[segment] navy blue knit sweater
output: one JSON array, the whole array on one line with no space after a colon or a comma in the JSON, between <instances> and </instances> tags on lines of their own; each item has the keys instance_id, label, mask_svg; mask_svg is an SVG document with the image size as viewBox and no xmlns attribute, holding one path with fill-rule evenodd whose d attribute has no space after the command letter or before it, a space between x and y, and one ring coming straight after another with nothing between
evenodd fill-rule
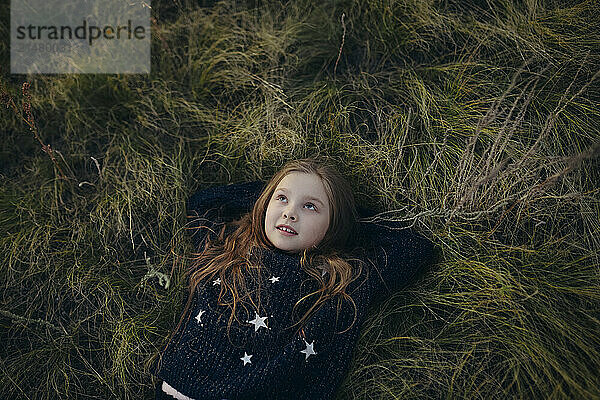
<instances>
[{"instance_id":1,"label":"navy blue knit sweater","mask_svg":"<svg viewBox=\"0 0 600 400\"><path fill-rule=\"evenodd\" d=\"M231 310L217 304L221 281L206 282L197 288L188 316L153 367L153 373L161 380L156 390L157 398L172 398L159 390L163 380L180 393L197 400L286 399L332 399L347 371L365 314L371 304L410 282L419 270L431 261L433 246L430 242L407 229L394 230L382 225L361 222L358 230L361 244L373 265L366 261L365 278L352 282L347 290L357 306L356 322L352 325L355 310L347 301L337 312L337 301L327 301L304 327L303 334L297 334L295 329L287 329L297 318L292 321L291 310L302 295L312 292L317 287L306 284L314 279L300 268L299 256L286 253L275 248L263 252L263 269L266 283L261 290L261 310L253 310L244 323L233 322L228 336L226 327ZM188 203L188 215L197 217L197 225L209 226L215 231L229 219L237 218L251 210L264 185L261 181L215 187L199 191L191 197ZM210 229L195 229L192 237L197 248L201 245Z\"/></svg>"}]
</instances>

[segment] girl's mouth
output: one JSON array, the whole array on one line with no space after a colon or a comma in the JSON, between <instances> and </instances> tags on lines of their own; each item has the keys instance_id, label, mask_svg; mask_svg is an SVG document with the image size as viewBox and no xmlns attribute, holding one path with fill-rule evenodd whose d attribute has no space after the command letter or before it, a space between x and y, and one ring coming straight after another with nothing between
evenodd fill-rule
<instances>
[{"instance_id":1,"label":"girl's mouth","mask_svg":"<svg viewBox=\"0 0 600 400\"><path fill-rule=\"evenodd\" d=\"M286 236L293 236L297 235L297 233L288 228L287 228L283 226L279 226L275 228L283 235Z\"/></svg>"}]
</instances>

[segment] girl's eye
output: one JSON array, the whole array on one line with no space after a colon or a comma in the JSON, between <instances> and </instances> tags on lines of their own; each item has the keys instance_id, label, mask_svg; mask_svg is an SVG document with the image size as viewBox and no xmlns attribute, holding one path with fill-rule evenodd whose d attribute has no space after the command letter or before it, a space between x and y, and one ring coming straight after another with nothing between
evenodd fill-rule
<instances>
[{"instance_id":1,"label":"girl's eye","mask_svg":"<svg viewBox=\"0 0 600 400\"><path fill-rule=\"evenodd\" d=\"M308 205L314 208L311 209L316 210L316 206L315 208L314 204L310 203L305 204Z\"/></svg>"},{"instance_id":2,"label":"girl's eye","mask_svg":"<svg viewBox=\"0 0 600 400\"><path fill-rule=\"evenodd\" d=\"M313 208L310 209L316 211L316 206L312 203L307 203L304 205L307 205ZM281 198L285 198L285 196L283 195L279 195L274 199L279 200Z\"/></svg>"}]
</instances>

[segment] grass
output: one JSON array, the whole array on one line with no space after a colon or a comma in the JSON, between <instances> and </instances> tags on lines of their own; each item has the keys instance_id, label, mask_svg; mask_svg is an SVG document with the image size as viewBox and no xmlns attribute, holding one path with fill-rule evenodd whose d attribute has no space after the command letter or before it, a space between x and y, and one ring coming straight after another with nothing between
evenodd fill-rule
<instances>
[{"instance_id":1,"label":"grass","mask_svg":"<svg viewBox=\"0 0 600 400\"><path fill-rule=\"evenodd\" d=\"M153 384L148 368L178 319L185 293L179 264L192 247L185 227L185 201L195 190L209 185L269 178L287 159L317 154L327 155L349 178L360 201L412 226L442 248L442 259L417 282L371 310L338 399L463 398L475 399L536 398L557 399L600 399L600 261L599 224L600 28L594 1L530 1L517 4L505 1L333 1L320 5L310 1L253 3L165 1L153 1L152 71L151 75L9 75L7 62L1 67L0 84L15 107L2 108L4 139L0 144L0 237L2 294L0 304L0 398L152 398ZM8 7L3 7L1 28L8 38ZM9 43L0 42L2 60L9 60ZM21 111L24 103L31 104L31 118ZM31 85L25 96L20 89L25 80ZM41 145L51 145L54 161Z\"/></svg>"}]
</instances>

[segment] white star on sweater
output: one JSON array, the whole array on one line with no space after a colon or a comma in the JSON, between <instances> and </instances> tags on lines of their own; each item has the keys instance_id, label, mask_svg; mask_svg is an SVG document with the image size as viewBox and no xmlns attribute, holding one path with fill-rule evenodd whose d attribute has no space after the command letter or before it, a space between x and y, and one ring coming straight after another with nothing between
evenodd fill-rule
<instances>
[{"instance_id":1,"label":"white star on sweater","mask_svg":"<svg viewBox=\"0 0 600 400\"><path fill-rule=\"evenodd\" d=\"M201 310L200 311L198 314L195 318L199 324L200 323L203 321L201 321L201 317L205 311ZM203 324L200 325L203 326Z\"/></svg>"},{"instance_id":2,"label":"white star on sweater","mask_svg":"<svg viewBox=\"0 0 600 400\"><path fill-rule=\"evenodd\" d=\"M246 365L247 363L251 363L251 362L250 358L254 355L248 355L245 351L244 353L244 357L240 358L244 363L243 365Z\"/></svg>"},{"instance_id":3,"label":"white star on sweater","mask_svg":"<svg viewBox=\"0 0 600 400\"><path fill-rule=\"evenodd\" d=\"M326 273L327 275L328 271L326 267L322 265L319 265L317 268L321 270L321 274L322 278Z\"/></svg>"},{"instance_id":4,"label":"white star on sweater","mask_svg":"<svg viewBox=\"0 0 600 400\"><path fill-rule=\"evenodd\" d=\"M221 282L220 278L217 278L217 279L213 281L213 286L216 285L222 284L221 283Z\"/></svg>"},{"instance_id":5,"label":"white star on sweater","mask_svg":"<svg viewBox=\"0 0 600 400\"><path fill-rule=\"evenodd\" d=\"M276 277L274 276L269 279L269 281L270 279L272 283L278 282L280 277Z\"/></svg>"},{"instance_id":6,"label":"white star on sweater","mask_svg":"<svg viewBox=\"0 0 600 400\"><path fill-rule=\"evenodd\" d=\"M306 346L306 349L299 352L307 354L306 355L305 361L306 359L306 362L309 356L314 354L314 355L318 354L313 350L313 347L314 341L309 344L308 343L305 339L304 341Z\"/></svg>"},{"instance_id":7,"label":"white star on sweater","mask_svg":"<svg viewBox=\"0 0 600 400\"><path fill-rule=\"evenodd\" d=\"M264 321L268 318L266 317L260 317L258 313L255 314L255 318L256 319L247 321L247 322L255 325L255 333L260 327L264 327L268 329L269 329L267 325L266 325Z\"/></svg>"}]
</instances>

